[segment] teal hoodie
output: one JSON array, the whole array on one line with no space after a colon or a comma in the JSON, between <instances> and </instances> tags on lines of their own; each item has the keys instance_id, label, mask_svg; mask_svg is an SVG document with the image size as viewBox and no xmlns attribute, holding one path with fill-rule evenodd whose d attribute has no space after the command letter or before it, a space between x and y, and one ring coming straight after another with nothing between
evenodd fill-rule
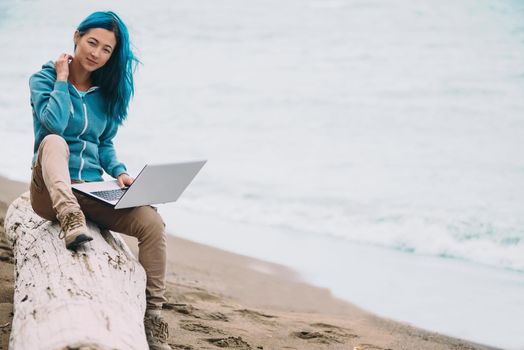
<instances>
[{"instance_id":1,"label":"teal hoodie","mask_svg":"<svg viewBox=\"0 0 524 350\"><path fill-rule=\"evenodd\" d=\"M33 115L33 123L35 140L34 147L33 165L34 165L38 148L44 137L50 134L55 134L63 137L67 143L70 151L69 166L71 180L94 181L102 181L103 170L114 178L127 171L125 165L117 160L113 142L119 126L118 121L106 114L106 104L98 87L91 87L84 96L71 84L66 81L57 81L54 63L50 61L43 65L41 70L30 77L29 82Z\"/></svg>"}]
</instances>

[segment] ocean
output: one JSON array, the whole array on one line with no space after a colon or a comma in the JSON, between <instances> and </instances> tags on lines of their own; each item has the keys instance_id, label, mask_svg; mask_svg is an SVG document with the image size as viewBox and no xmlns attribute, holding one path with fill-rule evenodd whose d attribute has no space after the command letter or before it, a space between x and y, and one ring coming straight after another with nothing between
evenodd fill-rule
<instances>
[{"instance_id":1,"label":"ocean","mask_svg":"<svg viewBox=\"0 0 524 350\"><path fill-rule=\"evenodd\" d=\"M28 182L33 141L28 79L44 63L73 50L72 37L79 22L94 10L114 10L125 20L141 63L136 75L136 95L130 107L130 116L115 141L119 157L134 175L146 164L204 158L209 161L179 202L160 206L170 232L192 240L293 267L309 282L331 289L334 294L373 312L434 331L508 349L524 349L524 159L524 2L513 0L413 1L305 0L183 0L125 1L0 1L0 87L0 175Z\"/></svg>"}]
</instances>

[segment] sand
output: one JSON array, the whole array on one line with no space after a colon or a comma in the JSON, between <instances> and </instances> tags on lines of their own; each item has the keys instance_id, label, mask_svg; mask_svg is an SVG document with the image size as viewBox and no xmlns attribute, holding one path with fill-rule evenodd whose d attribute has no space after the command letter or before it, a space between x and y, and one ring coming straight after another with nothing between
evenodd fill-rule
<instances>
[{"instance_id":1,"label":"sand","mask_svg":"<svg viewBox=\"0 0 524 350\"><path fill-rule=\"evenodd\" d=\"M349 303L333 297L329 290L304 283L296 273L286 267L213 248L169 235L168 244L168 269L167 302L164 306L164 316L170 325L170 342L172 349L345 349L492 349L493 348L419 329L406 324L376 316ZM2 239L0 243L0 319L1 349L8 349L13 307L14 266L9 245ZM0 177L0 236L3 236L3 223L6 210L10 202L27 189L28 185ZM130 237L125 239L136 254L136 240ZM351 282L351 276L340 276Z\"/></svg>"}]
</instances>

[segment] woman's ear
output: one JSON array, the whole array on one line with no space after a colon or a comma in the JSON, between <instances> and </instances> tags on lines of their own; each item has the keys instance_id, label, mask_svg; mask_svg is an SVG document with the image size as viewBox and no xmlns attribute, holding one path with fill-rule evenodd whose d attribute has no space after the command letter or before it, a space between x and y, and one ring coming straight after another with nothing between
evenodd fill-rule
<instances>
[{"instance_id":1,"label":"woman's ear","mask_svg":"<svg viewBox=\"0 0 524 350\"><path fill-rule=\"evenodd\" d=\"M77 46L78 42L78 41L80 38L80 34L78 30L76 32L75 30L74 36L73 38L75 47Z\"/></svg>"}]
</instances>

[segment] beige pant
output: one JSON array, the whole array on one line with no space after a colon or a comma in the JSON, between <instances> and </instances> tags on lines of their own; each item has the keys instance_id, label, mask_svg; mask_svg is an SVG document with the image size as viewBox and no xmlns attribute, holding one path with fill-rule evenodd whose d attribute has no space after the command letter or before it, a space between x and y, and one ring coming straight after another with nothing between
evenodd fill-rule
<instances>
[{"instance_id":1,"label":"beige pant","mask_svg":"<svg viewBox=\"0 0 524 350\"><path fill-rule=\"evenodd\" d=\"M155 209L150 206L144 206L118 210L72 191L68 165L69 159L69 148L65 140L57 135L49 135L44 138L39 147L37 158L32 171L32 178L30 188L30 196L33 209L38 215L46 219L54 221L57 215L78 209L82 210L87 219L97 224L102 229L106 229L137 237L139 246L139 261L145 269L147 276L146 295L148 309L160 309L164 301L166 268L166 246L165 225L162 219Z\"/></svg>"}]
</instances>

